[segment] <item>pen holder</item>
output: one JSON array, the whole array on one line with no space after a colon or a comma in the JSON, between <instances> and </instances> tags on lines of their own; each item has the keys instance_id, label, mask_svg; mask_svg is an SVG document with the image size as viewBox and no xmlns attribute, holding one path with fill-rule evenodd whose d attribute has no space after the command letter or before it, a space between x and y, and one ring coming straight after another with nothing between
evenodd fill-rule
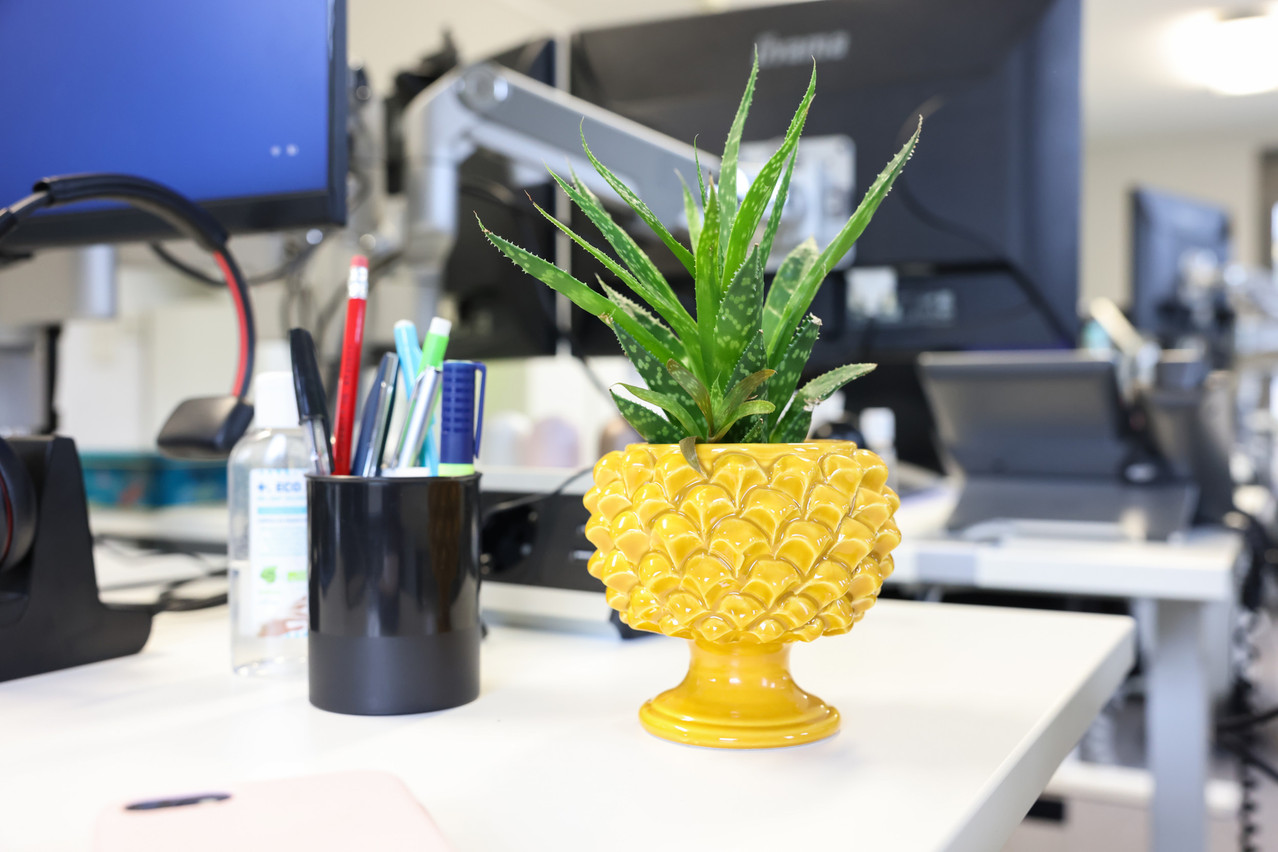
<instances>
[{"instance_id":1,"label":"pen holder","mask_svg":"<svg viewBox=\"0 0 1278 852\"><path fill-rule=\"evenodd\" d=\"M308 475L309 596L309 688L311 704L328 711L362 715L394 715L438 710L466 704L478 697L481 626L479 615L479 476L374 478Z\"/></svg>"}]
</instances>

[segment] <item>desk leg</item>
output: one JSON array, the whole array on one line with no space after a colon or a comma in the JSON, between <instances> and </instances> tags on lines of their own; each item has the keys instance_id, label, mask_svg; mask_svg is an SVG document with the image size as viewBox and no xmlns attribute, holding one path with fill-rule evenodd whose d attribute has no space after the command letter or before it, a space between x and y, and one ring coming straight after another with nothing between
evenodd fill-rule
<instances>
[{"instance_id":1,"label":"desk leg","mask_svg":"<svg viewBox=\"0 0 1278 852\"><path fill-rule=\"evenodd\" d=\"M1154 852L1205 852L1207 836L1205 791L1207 780L1210 735L1209 702L1204 654L1202 648L1202 605L1196 602L1160 601L1156 604L1155 639L1147 669L1147 740L1150 768L1154 783L1151 817Z\"/></svg>"}]
</instances>

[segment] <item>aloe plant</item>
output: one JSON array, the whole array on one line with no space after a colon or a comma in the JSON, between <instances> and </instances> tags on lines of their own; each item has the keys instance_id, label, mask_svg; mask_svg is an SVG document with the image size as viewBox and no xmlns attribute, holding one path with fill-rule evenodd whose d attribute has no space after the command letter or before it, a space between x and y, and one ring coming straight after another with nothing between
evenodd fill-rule
<instances>
[{"instance_id":1,"label":"aloe plant","mask_svg":"<svg viewBox=\"0 0 1278 852\"><path fill-rule=\"evenodd\" d=\"M739 148L758 73L757 55L724 147L719 186L703 180L698 161L698 202L685 182L683 190L690 244L684 246L638 197L595 157L582 133L583 151L600 176L659 238L695 280L695 316L686 310L652 260L607 212L596 195L573 173L570 181L551 171L552 177L603 236L612 254L593 245L539 206L538 211L606 268L638 301L600 280L601 293L550 263L482 227L486 237L516 265L610 325L647 387L620 385L630 396L611 391L620 413L645 440L654 443L680 443L689 462L696 468L695 442L794 442L806 439L814 406L850 381L872 371L873 364L848 364L797 386L820 330L820 320L807 312L821 283L862 233L914 150L922 124L877 177L846 224L824 250L811 237L785 256L768 288L763 271L770 255L796 161L798 142L815 93L816 71L780 145L739 198L736 184Z\"/></svg>"}]
</instances>

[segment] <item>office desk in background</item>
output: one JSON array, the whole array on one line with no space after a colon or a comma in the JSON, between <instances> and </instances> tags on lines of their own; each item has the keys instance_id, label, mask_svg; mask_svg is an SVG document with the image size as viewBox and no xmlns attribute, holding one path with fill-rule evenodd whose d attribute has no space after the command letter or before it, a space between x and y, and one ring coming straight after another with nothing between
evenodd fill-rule
<instances>
[{"instance_id":1,"label":"office desk in background","mask_svg":"<svg viewBox=\"0 0 1278 852\"><path fill-rule=\"evenodd\" d=\"M403 778L459 851L523 849L646 850L862 848L898 852L988 852L1001 846L1130 668L1134 652L1133 624L1128 618L883 601L853 632L794 649L796 679L841 709L844 729L830 740L788 749L727 752L676 745L645 734L636 717L641 702L681 679L688 659L684 642L658 637L637 641L496 627L483 647L483 690L477 702L452 710L407 717L352 717L326 713L308 705L305 680L246 680L230 673L226 609L161 615L145 651L132 657L0 684L0 728L8 732L0 784L0 849L84 850L98 809L125 796L211 790L233 782L352 768L379 768Z\"/></svg>"}]
</instances>

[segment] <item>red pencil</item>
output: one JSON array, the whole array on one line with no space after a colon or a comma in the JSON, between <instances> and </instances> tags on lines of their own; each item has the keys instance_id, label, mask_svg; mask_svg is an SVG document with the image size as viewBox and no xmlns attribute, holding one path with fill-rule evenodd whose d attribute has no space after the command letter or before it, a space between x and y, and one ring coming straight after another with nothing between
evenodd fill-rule
<instances>
[{"instance_id":1,"label":"red pencil","mask_svg":"<svg viewBox=\"0 0 1278 852\"><path fill-rule=\"evenodd\" d=\"M336 420L334 430L334 475L349 475L351 471L352 442L358 391L358 383L368 287L368 260L358 255L352 258L348 282L348 301L336 401Z\"/></svg>"}]
</instances>

